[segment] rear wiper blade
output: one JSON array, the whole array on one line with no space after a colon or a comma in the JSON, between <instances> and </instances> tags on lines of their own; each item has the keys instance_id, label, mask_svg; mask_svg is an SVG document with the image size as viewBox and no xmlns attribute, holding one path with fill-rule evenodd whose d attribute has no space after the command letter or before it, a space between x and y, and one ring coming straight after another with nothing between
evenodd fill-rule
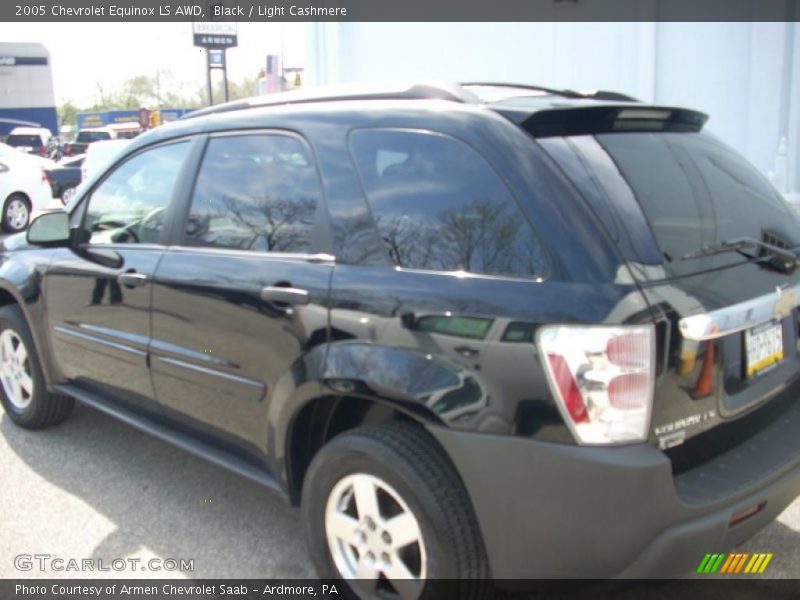
<instances>
[{"instance_id":1,"label":"rear wiper blade","mask_svg":"<svg viewBox=\"0 0 800 600\"><path fill-rule=\"evenodd\" d=\"M782 248L754 238L745 237L726 241L719 244L706 246L681 256L680 260L689 260L732 252L736 252L751 260L765 261L768 265L779 271L788 273L794 270L800 257L798 253L799 246L788 248ZM762 255L751 254L746 251L753 249L758 249L762 251Z\"/></svg>"}]
</instances>

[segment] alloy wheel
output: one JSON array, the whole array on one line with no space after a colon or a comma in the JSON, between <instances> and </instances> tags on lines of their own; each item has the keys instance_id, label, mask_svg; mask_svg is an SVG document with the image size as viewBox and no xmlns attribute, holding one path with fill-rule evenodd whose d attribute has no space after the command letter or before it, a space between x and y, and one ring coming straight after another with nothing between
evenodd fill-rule
<instances>
[{"instance_id":1,"label":"alloy wheel","mask_svg":"<svg viewBox=\"0 0 800 600\"><path fill-rule=\"evenodd\" d=\"M5 218L7 226L15 231L18 231L24 228L28 224L29 213L28 206L24 200L17 198L13 198L7 203Z\"/></svg>"},{"instance_id":2,"label":"alloy wheel","mask_svg":"<svg viewBox=\"0 0 800 600\"><path fill-rule=\"evenodd\" d=\"M329 495L325 513L325 529L330 552L337 569L343 578L355 580L354 587L359 594L368 597L379 596L415 599L420 596L426 580L426 552L420 524L408 505L394 488L382 479L365 473L355 473L345 477L336 484Z\"/></svg>"},{"instance_id":3,"label":"alloy wheel","mask_svg":"<svg viewBox=\"0 0 800 600\"><path fill-rule=\"evenodd\" d=\"M10 329L6 329L0 335L0 382L10 403L17 409L24 410L30 403L33 396L34 388L27 348L18 334Z\"/></svg>"}]
</instances>

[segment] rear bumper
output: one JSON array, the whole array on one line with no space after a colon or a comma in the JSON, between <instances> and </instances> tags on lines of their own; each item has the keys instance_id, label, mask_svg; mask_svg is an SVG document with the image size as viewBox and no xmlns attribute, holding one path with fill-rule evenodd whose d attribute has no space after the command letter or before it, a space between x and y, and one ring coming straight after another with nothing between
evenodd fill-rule
<instances>
[{"instance_id":1,"label":"rear bumper","mask_svg":"<svg viewBox=\"0 0 800 600\"><path fill-rule=\"evenodd\" d=\"M777 420L729 452L687 473L674 478L668 458L656 448L647 444L613 448L574 447L515 438L459 432L438 427L430 430L444 447L460 473L475 509L495 579L570 578L664 578L684 575L697 568L705 554L724 551L742 543L774 519L800 492L800 400L796 402ZM731 516L763 503L763 510L737 525L730 526Z\"/></svg>"}]
</instances>

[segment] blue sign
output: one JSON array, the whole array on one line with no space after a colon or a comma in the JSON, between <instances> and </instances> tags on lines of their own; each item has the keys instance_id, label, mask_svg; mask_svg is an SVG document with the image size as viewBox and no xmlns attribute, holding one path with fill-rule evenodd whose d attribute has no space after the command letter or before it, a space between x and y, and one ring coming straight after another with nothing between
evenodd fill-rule
<instances>
[{"instance_id":1,"label":"blue sign","mask_svg":"<svg viewBox=\"0 0 800 600\"><path fill-rule=\"evenodd\" d=\"M77 116L77 125L78 129L101 127L114 124L127 123L139 123L139 110L115 110L111 111L88 113L79 113ZM165 108L160 111L162 122L175 120L195 109L187 109Z\"/></svg>"},{"instance_id":2,"label":"blue sign","mask_svg":"<svg viewBox=\"0 0 800 600\"><path fill-rule=\"evenodd\" d=\"M225 66L225 54L223 50L217 49L208 49L208 63L209 67L216 68L221 68Z\"/></svg>"}]
</instances>

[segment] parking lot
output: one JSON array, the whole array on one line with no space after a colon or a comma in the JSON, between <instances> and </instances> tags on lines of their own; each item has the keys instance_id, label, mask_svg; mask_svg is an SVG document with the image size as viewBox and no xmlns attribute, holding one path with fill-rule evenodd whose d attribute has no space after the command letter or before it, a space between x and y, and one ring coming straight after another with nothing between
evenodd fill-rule
<instances>
[{"instance_id":1,"label":"parking lot","mask_svg":"<svg viewBox=\"0 0 800 600\"><path fill-rule=\"evenodd\" d=\"M0 501L5 517L0 520L0 578L69 577L311 578L315 575L304 546L299 514L272 492L147 435L90 408L78 405L71 419L58 427L31 433L14 426L5 414L0 415L0 470L3 474ZM766 576L796 578L800 575L800 500L796 501L772 524L743 547L742 551L775 553ZM128 567L123 571L93 572L18 570L13 560L20 554L45 554L66 559L102 559L107 566L115 559L141 558L139 570ZM193 572L148 572L140 569L150 559L194 559ZM713 551L713 540L709 540L709 551Z\"/></svg>"}]
</instances>

